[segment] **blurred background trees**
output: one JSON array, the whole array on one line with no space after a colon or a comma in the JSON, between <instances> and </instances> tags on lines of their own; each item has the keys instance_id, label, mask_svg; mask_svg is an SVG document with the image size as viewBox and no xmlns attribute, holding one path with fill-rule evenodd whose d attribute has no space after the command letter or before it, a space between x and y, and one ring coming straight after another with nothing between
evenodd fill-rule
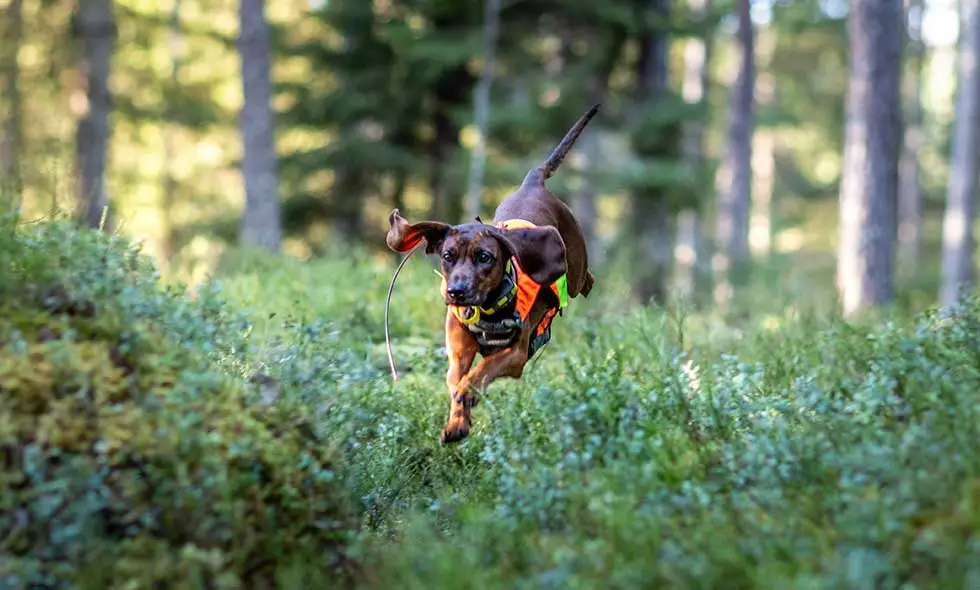
<instances>
[{"instance_id":1,"label":"blurred background trees","mask_svg":"<svg viewBox=\"0 0 980 590\"><path fill-rule=\"evenodd\" d=\"M386 212L397 205L411 218L429 217L458 222L490 212L592 102L604 105L552 184L579 216L607 288L627 286L635 302L670 302L676 293L699 303L762 295L780 286L834 298L835 279L845 311L897 300L918 306L959 291L972 280L977 163L976 0L777 0L487 0L487 4L444 0L242 0L0 0L0 183L27 220L70 208L83 223L108 227L141 240L164 268L182 268L214 257L226 244L252 244L298 256L336 256L349 249L382 254ZM735 269L752 270L750 283L733 280ZM891 23L885 33L876 23L879 13Z\"/></svg>"}]
</instances>

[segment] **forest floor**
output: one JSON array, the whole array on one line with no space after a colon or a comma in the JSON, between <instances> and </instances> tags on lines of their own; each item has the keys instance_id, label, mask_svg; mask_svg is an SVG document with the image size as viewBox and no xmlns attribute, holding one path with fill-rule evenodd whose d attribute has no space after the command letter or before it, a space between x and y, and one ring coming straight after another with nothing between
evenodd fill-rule
<instances>
[{"instance_id":1,"label":"forest floor","mask_svg":"<svg viewBox=\"0 0 980 590\"><path fill-rule=\"evenodd\" d=\"M334 494L350 513L348 524L343 553L357 568L355 585L366 588L770 588L975 587L980 581L980 455L975 444L980 424L980 300L949 312L907 311L923 295L910 289L896 308L845 324L827 306L833 266L826 252L812 256L810 266L780 255L758 272L727 310L629 308L621 279L601 271L590 299L576 300L554 326L553 339L530 364L523 379L494 383L475 410L471 436L461 444L444 447L438 439L448 411L442 344L442 313L431 262L420 257L409 264L395 289L391 327L401 380L392 383L384 352L384 302L392 260L361 255L306 262L241 251L225 252L207 295L162 290L154 273L108 242L37 227L3 235L5 285L42 275L91 290L95 318L116 298L130 298L119 309L210 364L208 371L241 384L257 371L271 378L248 403L308 417L309 439L335 462L323 493ZM0 574L45 560L37 534L16 547L31 559L0 561ZM321 563L313 560L278 575L281 587L307 587ZM0 335L25 339L29 350L47 352L54 343L19 324ZM5 371L0 363L0 387L23 392L32 381ZM262 518L312 519L294 497L283 511ZM210 562L204 553L187 559L185 545L178 562L196 572ZM296 462L308 467L312 450L297 438ZM13 346L0 347L0 361L22 358ZM234 545L221 567L233 572L234 552L252 550ZM282 485L306 489L290 472L281 472ZM179 399L200 411L188 385ZM287 446L271 454L261 455L289 462ZM43 510L25 495L24 510ZM2 430L7 445L20 435ZM112 323L127 339L126 322ZM228 497L249 492L229 487Z\"/></svg>"}]
</instances>

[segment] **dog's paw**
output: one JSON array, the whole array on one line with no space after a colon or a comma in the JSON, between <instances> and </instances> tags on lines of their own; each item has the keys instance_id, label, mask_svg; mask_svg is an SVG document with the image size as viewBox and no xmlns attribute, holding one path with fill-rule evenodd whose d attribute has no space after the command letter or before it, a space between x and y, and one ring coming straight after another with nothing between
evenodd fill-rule
<instances>
[{"instance_id":1,"label":"dog's paw","mask_svg":"<svg viewBox=\"0 0 980 590\"><path fill-rule=\"evenodd\" d=\"M469 434L470 426L463 421L452 421L444 427L441 436L441 442L444 444L450 444L459 442L465 439Z\"/></svg>"}]
</instances>

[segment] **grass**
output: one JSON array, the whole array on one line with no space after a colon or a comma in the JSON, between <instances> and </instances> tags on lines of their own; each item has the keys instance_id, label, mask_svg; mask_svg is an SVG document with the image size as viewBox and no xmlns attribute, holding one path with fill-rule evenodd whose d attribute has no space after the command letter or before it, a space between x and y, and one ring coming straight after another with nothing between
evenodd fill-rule
<instances>
[{"instance_id":1,"label":"grass","mask_svg":"<svg viewBox=\"0 0 980 590\"><path fill-rule=\"evenodd\" d=\"M848 324L834 317L818 289L819 274L774 292L768 278L781 273L777 257L725 314L681 309L628 308L617 276L600 276L592 299L574 300L566 316L557 320L552 342L535 358L522 380L496 382L475 410L472 436L455 447L438 443L449 404L443 382L442 313L430 264L420 257L409 264L396 286L392 330L402 381L391 383L383 350L384 296L392 267L362 255L306 263L235 250L224 257L213 285L229 314L247 313L246 349L232 372L240 378L256 370L274 378L276 403L312 415L317 439L340 455L337 473L358 521L349 554L360 566L358 588L896 588L977 587L980 583L980 458L975 446L980 425L980 301L970 301L954 311L912 313L900 307Z\"/></svg>"}]
</instances>

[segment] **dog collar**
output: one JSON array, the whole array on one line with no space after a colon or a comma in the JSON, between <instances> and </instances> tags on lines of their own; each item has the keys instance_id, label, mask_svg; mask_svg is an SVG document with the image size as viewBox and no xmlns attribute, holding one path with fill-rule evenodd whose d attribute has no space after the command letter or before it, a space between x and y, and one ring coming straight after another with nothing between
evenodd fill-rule
<instances>
[{"instance_id":1,"label":"dog collar","mask_svg":"<svg viewBox=\"0 0 980 590\"><path fill-rule=\"evenodd\" d=\"M509 283L509 287L505 286L503 291L490 306L470 306L448 305L452 312L459 322L468 326L477 323L484 316L491 316L508 306L517 298L518 286L513 261L509 259L506 264L504 282Z\"/></svg>"}]
</instances>

